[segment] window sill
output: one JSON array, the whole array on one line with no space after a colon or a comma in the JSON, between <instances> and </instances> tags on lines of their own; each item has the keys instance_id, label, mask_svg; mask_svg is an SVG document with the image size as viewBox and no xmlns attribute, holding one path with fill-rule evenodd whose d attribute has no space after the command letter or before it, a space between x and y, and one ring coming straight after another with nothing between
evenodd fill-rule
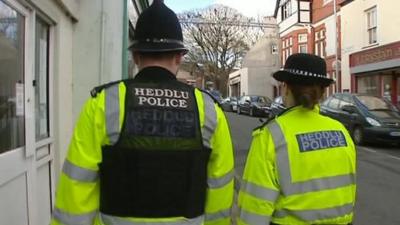
<instances>
[{"instance_id":1,"label":"window sill","mask_svg":"<svg viewBox=\"0 0 400 225\"><path fill-rule=\"evenodd\" d=\"M378 42L376 43L367 45L363 47L361 48L363 49L367 49L375 47L380 45L379 44Z\"/></svg>"}]
</instances>

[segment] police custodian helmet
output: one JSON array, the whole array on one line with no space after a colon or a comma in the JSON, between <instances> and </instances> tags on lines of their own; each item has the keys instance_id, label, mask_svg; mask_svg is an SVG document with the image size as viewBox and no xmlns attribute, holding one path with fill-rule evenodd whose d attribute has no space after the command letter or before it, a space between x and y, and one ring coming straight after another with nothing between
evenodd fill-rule
<instances>
[{"instance_id":1,"label":"police custodian helmet","mask_svg":"<svg viewBox=\"0 0 400 225\"><path fill-rule=\"evenodd\" d=\"M188 50L184 47L182 30L178 19L175 13L164 4L162 0L154 0L151 6L143 11L140 15L137 21L134 34L133 43L130 47L131 50L135 52L162 52L181 51L186 53Z\"/></svg>"}]
</instances>

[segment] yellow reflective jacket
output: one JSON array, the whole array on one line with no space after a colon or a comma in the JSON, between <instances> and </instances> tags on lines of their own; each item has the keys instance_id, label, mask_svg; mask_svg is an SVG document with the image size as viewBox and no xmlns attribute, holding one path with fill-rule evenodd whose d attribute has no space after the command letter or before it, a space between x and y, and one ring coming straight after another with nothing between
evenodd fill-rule
<instances>
[{"instance_id":1,"label":"yellow reflective jacket","mask_svg":"<svg viewBox=\"0 0 400 225\"><path fill-rule=\"evenodd\" d=\"M59 181L56 193L56 200L51 225L129 225L148 224L171 225L200 224L221 225L230 224L230 212L233 200L233 151L229 129L225 116L220 107L215 104L210 97L195 88L195 95L199 113L200 125L203 129L209 118L205 110L214 110L214 118L216 114L216 124L209 141L212 149L207 169L208 183L206 198L205 215L191 219L181 217L167 218L125 218L102 215L99 211L99 194L98 165L102 160L101 147L110 143L105 124L105 108L106 90L102 91L95 97L88 100L85 105L77 122ZM113 85L118 89L120 113L119 120L119 128L121 129L124 117L126 86L121 82Z\"/></svg>"},{"instance_id":2,"label":"yellow reflective jacket","mask_svg":"<svg viewBox=\"0 0 400 225\"><path fill-rule=\"evenodd\" d=\"M352 221L356 187L355 181L356 165L356 156L354 143L344 126L336 120L320 115L318 106L311 110L298 106L288 110L280 116L253 132L253 138L246 164L239 195L239 212L238 224L264 225L272 222L277 224L294 225L319 224L347 224Z\"/></svg>"}]
</instances>

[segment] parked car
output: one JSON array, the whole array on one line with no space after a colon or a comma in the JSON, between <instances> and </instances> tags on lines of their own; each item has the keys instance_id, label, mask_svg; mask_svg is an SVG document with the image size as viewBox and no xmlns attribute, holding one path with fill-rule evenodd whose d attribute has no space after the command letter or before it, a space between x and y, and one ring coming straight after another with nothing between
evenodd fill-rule
<instances>
[{"instance_id":1,"label":"parked car","mask_svg":"<svg viewBox=\"0 0 400 225\"><path fill-rule=\"evenodd\" d=\"M270 108L270 112L269 116L270 118L274 117L278 115L283 111L286 109L286 108L283 103L282 96L275 97L271 104Z\"/></svg>"},{"instance_id":2,"label":"parked car","mask_svg":"<svg viewBox=\"0 0 400 225\"><path fill-rule=\"evenodd\" d=\"M237 108L237 112L238 114L245 113L250 115L251 116L257 116L266 117L269 115L271 102L272 102L269 98L264 96L250 95L245 95L240 98L238 102Z\"/></svg>"},{"instance_id":3,"label":"parked car","mask_svg":"<svg viewBox=\"0 0 400 225\"><path fill-rule=\"evenodd\" d=\"M343 123L352 136L355 143L358 144L362 144L367 142L384 143L391 143L400 144L400 111L394 105L385 99L380 97L362 94L338 93L329 97L324 101L322 102L320 110L321 114L326 115Z\"/></svg>"},{"instance_id":4,"label":"parked car","mask_svg":"<svg viewBox=\"0 0 400 225\"><path fill-rule=\"evenodd\" d=\"M224 111L231 112L236 112L237 110L237 98L235 97L228 97L224 99L223 99L221 103L221 106Z\"/></svg>"}]
</instances>

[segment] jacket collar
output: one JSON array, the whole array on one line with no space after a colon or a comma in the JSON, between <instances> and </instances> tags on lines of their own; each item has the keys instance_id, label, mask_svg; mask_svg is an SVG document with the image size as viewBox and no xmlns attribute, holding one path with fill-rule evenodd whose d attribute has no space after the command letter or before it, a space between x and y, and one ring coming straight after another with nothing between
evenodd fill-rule
<instances>
[{"instance_id":1,"label":"jacket collar","mask_svg":"<svg viewBox=\"0 0 400 225\"><path fill-rule=\"evenodd\" d=\"M168 70L162 67L153 66L151 67L147 67L140 70L138 74L135 76L134 81L139 82L157 82L168 81L177 80L175 75Z\"/></svg>"}]
</instances>

